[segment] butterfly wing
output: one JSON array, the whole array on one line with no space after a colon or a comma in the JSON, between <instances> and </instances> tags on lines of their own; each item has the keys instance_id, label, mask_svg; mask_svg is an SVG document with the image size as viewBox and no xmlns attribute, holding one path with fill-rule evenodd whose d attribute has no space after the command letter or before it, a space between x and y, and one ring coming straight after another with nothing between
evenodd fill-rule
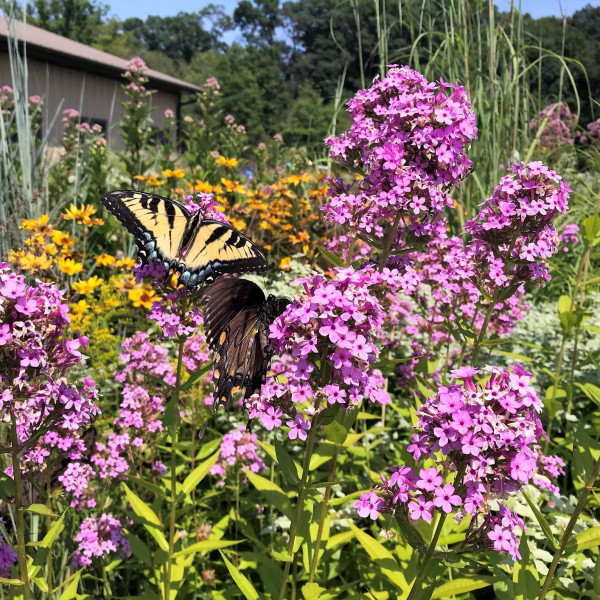
<instances>
[{"instance_id":1,"label":"butterfly wing","mask_svg":"<svg viewBox=\"0 0 600 600\"><path fill-rule=\"evenodd\" d=\"M232 278L220 278L205 291L206 304L203 312L206 333L209 347L216 352L215 364L213 372L215 391L214 410L223 404L228 409L232 402L232 394L240 389L246 398L259 391L265 379L273 353L269 343L269 326L278 315L282 313L289 301L271 296L266 300L261 289L254 283L244 279Z\"/></svg>"},{"instance_id":2,"label":"butterfly wing","mask_svg":"<svg viewBox=\"0 0 600 600\"><path fill-rule=\"evenodd\" d=\"M262 272L266 270L268 266L267 260L261 249L247 237L231 227L219 221L203 220L199 227L190 228L191 238L183 249L186 268L190 273L190 281L194 281L194 277L214 277L225 273ZM185 270L179 280L185 283L187 278Z\"/></svg>"},{"instance_id":3,"label":"butterfly wing","mask_svg":"<svg viewBox=\"0 0 600 600\"><path fill-rule=\"evenodd\" d=\"M101 202L117 218L134 237L143 265L154 259L161 261L167 270L172 269L180 274L179 282L191 288L220 274L253 271L265 271L268 265L265 255L250 239L231 227L218 221L201 219L200 212L192 216L182 204L160 196L134 191L113 191L103 196Z\"/></svg>"},{"instance_id":4,"label":"butterfly wing","mask_svg":"<svg viewBox=\"0 0 600 600\"><path fill-rule=\"evenodd\" d=\"M233 392L245 387L244 394L248 392L249 372L252 368L258 348L257 330L265 300L262 290L254 283L243 279L223 277L219 279L208 288L204 295L206 302L203 313L206 334L209 347L216 352L213 374L215 385L215 409L223 403L227 409L231 404Z\"/></svg>"},{"instance_id":5,"label":"butterfly wing","mask_svg":"<svg viewBox=\"0 0 600 600\"><path fill-rule=\"evenodd\" d=\"M179 262L180 249L184 240L192 218L186 208L177 202L160 196L134 191L114 191L108 193L101 198L102 203L123 225L134 237L138 252L143 264L155 259L165 263Z\"/></svg>"}]
</instances>

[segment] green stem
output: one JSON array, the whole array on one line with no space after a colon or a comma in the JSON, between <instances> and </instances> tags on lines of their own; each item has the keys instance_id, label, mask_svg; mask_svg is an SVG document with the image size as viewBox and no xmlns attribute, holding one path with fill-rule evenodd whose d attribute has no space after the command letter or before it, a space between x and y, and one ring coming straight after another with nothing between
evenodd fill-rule
<instances>
[{"instance_id":1,"label":"green stem","mask_svg":"<svg viewBox=\"0 0 600 600\"><path fill-rule=\"evenodd\" d=\"M15 503L14 501L18 560L20 572L20 578L23 583L23 600L31 600L31 593L29 585L27 565L27 557L25 543L25 528L22 502L23 500L21 470L19 458L20 451L17 433L16 418L15 414L11 411L11 448L13 472L13 477L15 485Z\"/></svg>"},{"instance_id":2,"label":"green stem","mask_svg":"<svg viewBox=\"0 0 600 600\"><path fill-rule=\"evenodd\" d=\"M380 259L379 272L382 272L389 257L391 252L392 244L399 226L400 221L403 214L399 211L396 215L394 222L387 234L385 242L384 249L383 253Z\"/></svg>"},{"instance_id":3,"label":"green stem","mask_svg":"<svg viewBox=\"0 0 600 600\"><path fill-rule=\"evenodd\" d=\"M290 559L286 561L279 594L279 600L284 600L288 577L290 571L292 558L294 554L294 547L298 529L300 517L301 516L304 503L304 494L308 480L310 461L314 447L317 425L317 414L311 419L311 426L307 440L307 445L304 459L302 475L299 485L297 500L290 528L290 537L288 545L287 554Z\"/></svg>"},{"instance_id":4,"label":"green stem","mask_svg":"<svg viewBox=\"0 0 600 600\"><path fill-rule=\"evenodd\" d=\"M538 600L544 600L549 589L554 575L561 557L570 538L579 516L583 510L588 496L593 488L594 484L600 473L600 458L596 463L592 473L586 483L573 513L565 529L558 548L557 548L542 587Z\"/></svg>"},{"instance_id":5,"label":"green stem","mask_svg":"<svg viewBox=\"0 0 600 600\"><path fill-rule=\"evenodd\" d=\"M46 581L48 588L47 596L51 599L53 592L53 559L52 546L48 548ZM46 505L52 514L51 497L51 482L52 474L50 470L47 470L46 475ZM47 516L46 520L47 528L50 529L52 525L52 516Z\"/></svg>"},{"instance_id":6,"label":"green stem","mask_svg":"<svg viewBox=\"0 0 600 600\"><path fill-rule=\"evenodd\" d=\"M495 292L487 309L481 329L476 339L473 349L472 360L471 359L472 366L476 366L480 350L481 344L483 342L486 332L488 326L496 303L496 294Z\"/></svg>"},{"instance_id":7,"label":"green stem","mask_svg":"<svg viewBox=\"0 0 600 600\"><path fill-rule=\"evenodd\" d=\"M171 489L171 499L169 529L169 551L167 561L167 570L164 585L164 600L169 600L170 594L172 570L172 559L174 552L175 540L175 529L177 501L177 484L176 475L177 459L176 448L178 441L179 415L179 399L181 388L181 382L183 366L183 353L185 338L179 338L176 374L176 384L172 399L173 407L173 421L171 429L171 458L170 467ZM182 311L185 314L185 305Z\"/></svg>"},{"instance_id":8,"label":"green stem","mask_svg":"<svg viewBox=\"0 0 600 600\"><path fill-rule=\"evenodd\" d=\"M328 505L331 493L331 485L328 485L325 491L321 509L318 528L317 535L314 547L314 551L310 567L309 583L313 583L316 574L320 548L326 515L327 515ZM327 484L334 481L338 455L337 453L332 457L330 469L327 480Z\"/></svg>"},{"instance_id":9,"label":"green stem","mask_svg":"<svg viewBox=\"0 0 600 600\"><path fill-rule=\"evenodd\" d=\"M415 579L412 585L408 596L405 600L413 600L416 594L422 591L422 583L424 579L427 568L435 552L437 543L441 535L444 524L447 517L446 513L442 512L438 521L436 528L429 546ZM466 465L462 465L456 474L453 485L456 490L461 484L466 471Z\"/></svg>"},{"instance_id":10,"label":"green stem","mask_svg":"<svg viewBox=\"0 0 600 600\"><path fill-rule=\"evenodd\" d=\"M112 597L112 592L108 579L106 570L104 564L102 567L102 577L104 588L105 593L105 597L109 598Z\"/></svg>"},{"instance_id":11,"label":"green stem","mask_svg":"<svg viewBox=\"0 0 600 600\"><path fill-rule=\"evenodd\" d=\"M560 379L566 346L570 331L563 331L561 343L557 359L552 388L552 394L550 402L551 408L555 404ZM587 263L589 262L590 250L586 243L586 247L579 263L576 276L575 282L571 296L569 314L573 312L577 300L577 296L582 283L582 274L587 271ZM549 418L546 430L550 437L553 421L553 410ZM547 453L549 448L549 439L546 439L544 446L544 452Z\"/></svg>"}]
</instances>

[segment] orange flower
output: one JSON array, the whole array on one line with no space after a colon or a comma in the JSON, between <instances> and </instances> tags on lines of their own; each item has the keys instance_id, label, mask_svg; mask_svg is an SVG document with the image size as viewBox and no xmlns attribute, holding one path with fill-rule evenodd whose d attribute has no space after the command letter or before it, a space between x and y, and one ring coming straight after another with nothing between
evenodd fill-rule
<instances>
[{"instance_id":1,"label":"orange flower","mask_svg":"<svg viewBox=\"0 0 600 600\"><path fill-rule=\"evenodd\" d=\"M134 307L138 307L142 306L147 309L151 309L154 302L159 300L159 298L156 294L153 289L148 286L143 286L145 287L133 289L128 292L128 297L134 303Z\"/></svg>"},{"instance_id":2,"label":"orange flower","mask_svg":"<svg viewBox=\"0 0 600 600\"><path fill-rule=\"evenodd\" d=\"M24 219L21 223L20 228L32 231L37 231L42 232L46 231L46 227L49 221L49 217L46 213L37 219Z\"/></svg>"},{"instance_id":3,"label":"orange flower","mask_svg":"<svg viewBox=\"0 0 600 600\"><path fill-rule=\"evenodd\" d=\"M97 212L97 209L91 205L85 205L81 207L77 207L72 203L70 206L62 216L63 219L68 220L75 220L79 223L85 225L102 225L105 221L100 218L94 218L90 217Z\"/></svg>"},{"instance_id":4,"label":"orange flower","mask_svg":"<svg viewBox=\"0 0 600 600\"><path fill-rule=\"evenodd\" d=\"M96 264L99 266L104 266L111 267L115 266L116 258L106 253L103 254L96 257Z\"/></svg>"},{"instance_id":5,"label":"orange flower","mask_svg":"<svg viewBox=\"0 0 600 600\"><path fill-rule=\"evenodd\" d=\"M70 236L69 233L54 229L52 232L52 240L54 244L63 248L69 248L75 245L75 238Z\"/></svg>"},{"instance_id":6,"label":"orange flower","mask_svg":"<svg viewBox=\"0 0 600 600\"><path fill-rule=\"evenodd\" d=\"M83 264L75 262L74 260L69 258L61 257L58 264L60 271L66 274L71 276L75 274L80 273L83 269Z\"/></svg>"},{"instance_id":7,"label":"orange flower","mask_svg":"<svg viewBox=\"0 0 600 600\"><path fill-rule=\"evenodd\" d=\"M227 192L231 192L244 193L245 191L244 187L238 182L234 180L229 180L222 177L221 182L224 186Z\"/></svg>"},{"instance_id":8,"label":"orange flower","mask_svg":"<svg viewBox=\"0 0 600 600\"><path fill-rule=\"evenodd\" d=\"M287 271L291 270L289 265L291 261L291 257L285 257L280 260L279 269L286 271Z\"/></svg>"},{"instance_id":9,"label":"orange flower","mask_svg":"<svg viewBox=\"0 0 600 600\"><path fill-rule=\"evenodd\" d=\"M173 171L169 169L165 169L163 172L163 176L167 178L177 178L179 179L185 177L185 173L184 169L179 169Z\"/></svg>"},{"instance_id":10,"label":"orange flower","mask_svg":"<svg viewBox=\"0 0 600 600\"><path fill-rule=\"evenodd\" d=\"M125 257L116 261L116 267L121 268L127 269L131 269L135 266L136 262L135 260L129 257Z\"/></svg>"},{"instance_id":11,"label":"orange flower","mask_svg":"<svg viewBox=\"0 0 600 600\"><path fill-rule=\"evenodd\" d=\"M238 165L238 160L235 158L227 158L225 157L220 155L216 160L217 163L222 166L227 167L234 167Z\"/></svg>"}]
</instances>

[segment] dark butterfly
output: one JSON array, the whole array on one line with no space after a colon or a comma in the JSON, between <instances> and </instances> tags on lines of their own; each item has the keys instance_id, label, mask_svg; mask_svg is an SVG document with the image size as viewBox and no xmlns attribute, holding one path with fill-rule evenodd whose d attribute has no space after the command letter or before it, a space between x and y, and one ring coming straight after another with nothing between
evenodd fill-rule
<instances>
[{"instance_id":1,"label":"dark butterfly","mask_svg":"<svg viewBox=\"0 0 600 600\"><path fill-rule=\"evenodd\" d=\"M179 273L179 283L191 288L225 273L239 273L251 271L261 272L266 270L268 265L265 255L250 239L228 225L214 220L202 219L200 213L193 215L179 202L155 195L136 191L112 191L103 196L100 201L122 224L134 236L140 258L143 265L153 260L161 261L167 272L171 270Z\"/></svg>"},{"instance_id":2,"label":"dark butterfly","mask_svg":"<svg viewBox=\"0 0 600 600\"><path fill-rule=\"evenodd\" d=\"M270 295L266 298L259 286L248 280L224 276L208 287L204 294L206 301L203 314L206 335L209 347L216 353L213 371L215 389L213 411L223 404L228 409L232 403L232 395L239 390L246 399L259 391L265 379L273 353L270 346L269 333L269 326L284 310L290 304L289 300Z\"/></svg>"}]
</instances>

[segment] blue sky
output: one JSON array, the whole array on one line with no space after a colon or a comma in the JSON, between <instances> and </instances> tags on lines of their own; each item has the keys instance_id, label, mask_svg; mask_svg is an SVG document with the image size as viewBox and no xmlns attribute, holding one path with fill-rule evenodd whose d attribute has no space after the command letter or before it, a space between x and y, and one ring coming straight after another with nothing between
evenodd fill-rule
<instances>
[{"instance_id":1,"label":"blue sky","mask_svg":"<svg viewBox=\"0 0 600 600\"><path fill-rule=\"evenodd\" d=\"M112 3L108 0L107 4L112 4L109 14L113 14L123 19L136 16L142 19L149 15L169 16L181 11L194 12L211 2L199 0L176 0L172 2L165 2L165 0L123 0L119 3ZM529 13L535 18L546 16L561 16L561 9L569 16L589 3L594 6L600 6L599 0L522 0L522 10ZM239 0L213 0L213 3L223 5L226 11L232 13ZM495 0L496 5L503 11L509 10L511 3L507 0ZM517 5L519 0L514 0Z\"/></svg>"}]
</instances>

